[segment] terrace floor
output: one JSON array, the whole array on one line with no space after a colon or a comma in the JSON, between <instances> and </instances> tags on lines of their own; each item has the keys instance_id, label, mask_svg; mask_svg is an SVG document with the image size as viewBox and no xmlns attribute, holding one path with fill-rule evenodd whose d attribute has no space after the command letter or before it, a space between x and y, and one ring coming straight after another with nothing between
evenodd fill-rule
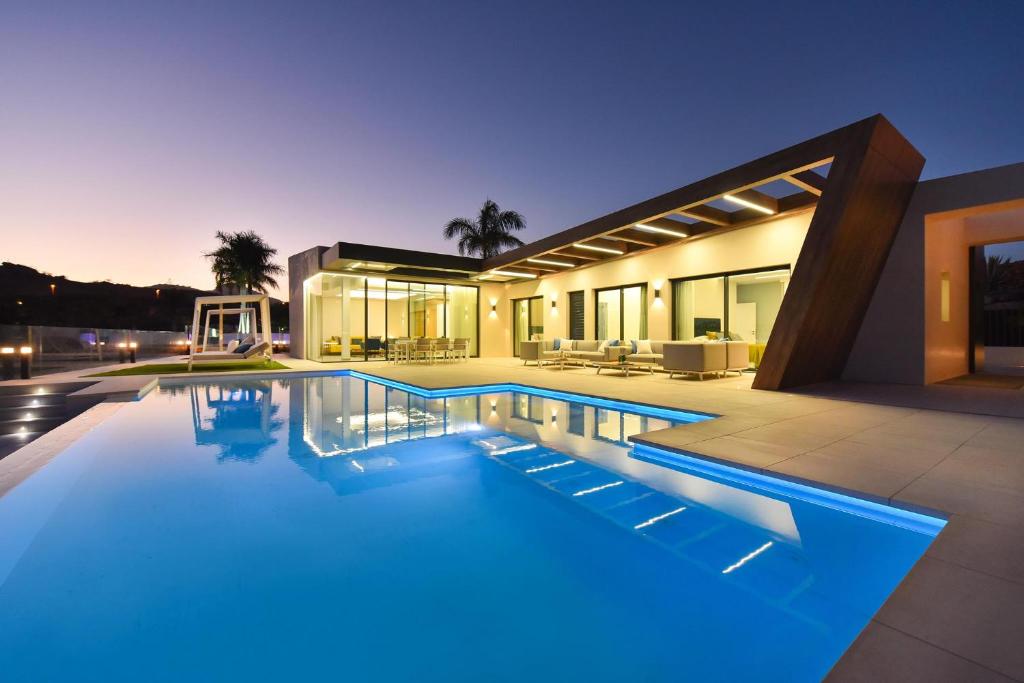
<instances>
[{"instance_id":1,"label":"terrace floor","mask_svg":"<svg viewBox=\"0 0 1024 683\"><path fill-rule=\"evenodd\" d=\"M914 387L833 383L791 393L752 391L750 375L701 381L645 373L596 375L595 370L524 367L516 359L477 359L453 365L393 365L380 362L329 365L287 358L291 371L354 369L429 388L512 382L718 414L720 418L640 435L633 440L912 509L941 512L949 518L948 525L832 671L829 680L974 681L1024 680L1024 649L1018 645L1024 630L1024 394L1015 391L964 386ZM113 407L106 402L0 462L0 495L31 472ZM150 377L106 378L86 391L132 397L154 380ZM45 381L78 379L77 373L45 376Z\"/></svg>"}]
</instances>

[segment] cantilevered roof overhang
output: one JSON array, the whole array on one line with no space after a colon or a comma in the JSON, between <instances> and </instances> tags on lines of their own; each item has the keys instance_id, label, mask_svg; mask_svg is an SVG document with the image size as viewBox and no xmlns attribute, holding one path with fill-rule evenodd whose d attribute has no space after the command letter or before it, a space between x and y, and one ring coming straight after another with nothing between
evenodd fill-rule
<instances>
[{"instance_id":1,"label":"cantilevered roof overhang","mask_svg":"<svg viewBox=\"0 0 1024 683\"><path fill-rule=\"evenodd\" d=\"M443 278L467 279L480 273L482 269L482 260L478 258L459 256L344 242L338 242L320 255L320 267L327 271L348 272L362 275L385 274L392 276L415 276Z\"/></svg>"},{"instance_id":2,"label":"cantilevered roof overhang","mask_svg":"<svg viewBox=\"0 0 1024 683\"><path fill-rule=\"evenodd\" d=\"M829 169L844 130L840 129L710 177L571 228L484 261L484 278L495 271L518 273L530 278L618 258L667 244L751 226L782 216L813 209L827 184ZM510 279L507 275L493 279Z\"/></svg>"}]
</instances>

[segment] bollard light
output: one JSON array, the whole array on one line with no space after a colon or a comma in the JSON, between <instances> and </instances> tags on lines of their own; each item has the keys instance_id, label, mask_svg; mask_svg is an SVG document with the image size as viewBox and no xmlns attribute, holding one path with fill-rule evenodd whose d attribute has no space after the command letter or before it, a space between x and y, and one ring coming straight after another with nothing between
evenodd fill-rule
<instances>
[{"instance_id":1,"label":"bollard light","mask_svg":"<svg viewBox=\"0 0 1024 683\"><path fill-rule=\"evenodd\" d=\"M117 344L118 351L118 355L119 363L125 363L126 359L127 346L128 346L126 342L121 342Z\"/></svg>"},{"instance_id":2,"label":"bollard light","mask_svg":"<svg viewBox=\"0 0 1024 683\"><path fill-rule=\"evenodd\" d=\"M23 346L19 348L20 354L20 375L21 379L26 380L31 378L31 367L32 347L28 346Z\"/></svg>"},{"instance_id":3,"label":"bollard light","mask_svg":"<svg viewBox=\"0 0 1024 683\"><path fill-rule=\"evenodd\" d=\"M136 353L138 345L137 342L130 342L128 346L129 348L129 357L131 363L136 363Z\"/></svg>"}]
</instances>

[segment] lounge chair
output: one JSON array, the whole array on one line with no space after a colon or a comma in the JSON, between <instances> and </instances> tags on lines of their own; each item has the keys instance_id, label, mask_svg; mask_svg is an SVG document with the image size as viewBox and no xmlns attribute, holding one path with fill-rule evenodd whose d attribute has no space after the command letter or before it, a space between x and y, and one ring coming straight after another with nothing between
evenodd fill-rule
<instances>
[{"instance_id":1,"label":"lounge chair","mask_svg":"<svg viewBox=\"0 0 1024 683\"><path fill-rule=\"evenodd\" d=\"M251 362L259 356L266 362L271 360L271 346L269 342L264 341L252 346L244 352L209 351L197 353L190 358L187 369L192 370L192 365L196 363L229 363L236 362L240 363Z\"/></svg>"}]
</instances>

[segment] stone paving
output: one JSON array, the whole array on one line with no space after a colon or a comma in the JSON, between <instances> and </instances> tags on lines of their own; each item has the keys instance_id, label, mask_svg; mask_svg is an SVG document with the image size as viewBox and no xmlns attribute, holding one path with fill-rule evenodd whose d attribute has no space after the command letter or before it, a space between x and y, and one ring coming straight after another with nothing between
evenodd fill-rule
<instances>
[{"instance_id":1,"label":"stone paving","mask_svg":"<svg viewBox=\"0 0 1024 683\"><path fill-rule=\"evenodd\" d=\"M398 365L375 362L341 366L286 359L293 371L330 370L347 367L429 388L512 382L718 414L717 419L639 435L633 440L912 509L936 511L948 516L948 525L832 671L830 681L1024 680L1024 543L1024 418L1024 394L1000 389L909 387L831 384L794 393L752 391L750 375L702 381L668 377L664 374L596 375L595 370L524 367L514 359L476 359L458 364ZM109 386L122 398L143 390L153 377L130 377ZM105 391L100 384L89 390Z\"/></svg>"}]
</instances>

